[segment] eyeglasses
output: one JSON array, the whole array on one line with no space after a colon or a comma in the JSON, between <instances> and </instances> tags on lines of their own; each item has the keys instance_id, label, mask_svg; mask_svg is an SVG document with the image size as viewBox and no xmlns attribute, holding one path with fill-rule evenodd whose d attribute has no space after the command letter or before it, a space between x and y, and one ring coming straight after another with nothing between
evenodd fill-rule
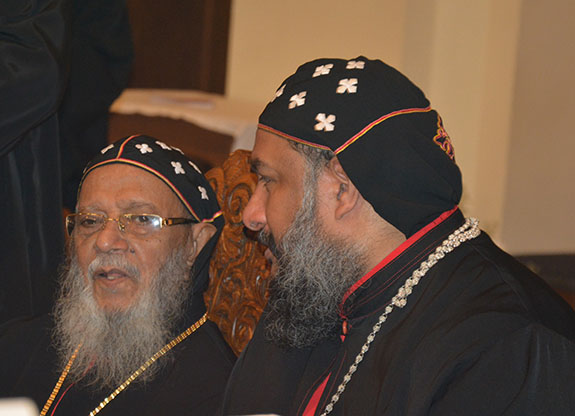
<instances>
[{"instance_id":1,"label":"eyeglasses","mask_svg":"<svg viewBox=\"0 0 575 416\"><path fill-rule=\"evenodd\" d=\"M109 218L102 214L86 213L69 214L66 218L66 231L70 237L75 229L80 236L87 237L103 229L108 221L116 221L121 232L137 236L145 236L154 233L166 226L194 223L195 221L189 218L164 218L158 215L152 214L124 214L116 218Z\"/></svg>"}]
</instances>

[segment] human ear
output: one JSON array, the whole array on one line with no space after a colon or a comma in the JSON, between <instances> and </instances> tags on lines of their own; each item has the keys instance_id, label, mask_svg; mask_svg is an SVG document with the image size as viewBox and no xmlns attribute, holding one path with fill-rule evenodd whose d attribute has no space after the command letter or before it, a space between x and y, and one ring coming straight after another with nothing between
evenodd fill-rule
<instances>
[{"instance_id":1,"label":"human ear","mask_svg":"<svg viewBox=\"0 0 575 416\"><path fill-rule=\"evenodd\" d=\"M192 243L191 241L192 246L186 260L186 264L190 267L192 267L198 255L207 243L216 232L216 228L213 224L209 223L200 223L192 225L192 231L191 235Z\"/></svg>"},{"instance_id":2,"label":"human ear","mask_svg":"<svg viewBox=\"0 0 575 416\"><path fill-rule=\"evenodd\" d=\"M335 194L335 212L335 219L339 220L343 218L356 207L360 198L360 194L345 172L338 159L335 157L328 162L327 169L327 174L331 177L330 182L334 188Z\"/></svg>"}]
</instances>

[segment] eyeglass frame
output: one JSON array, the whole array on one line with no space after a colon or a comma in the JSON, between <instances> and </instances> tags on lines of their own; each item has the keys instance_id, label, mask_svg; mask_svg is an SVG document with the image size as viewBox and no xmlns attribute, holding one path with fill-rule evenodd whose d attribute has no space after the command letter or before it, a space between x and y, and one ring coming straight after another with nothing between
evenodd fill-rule
<instances>
[{"instance_id":1,"label":"eyeglass frame","mask_svg":"<svg viewBox=\"0 0 575 416\"><path fill-rule=\"evenodd\" d=\"M70 238L77 224L71 224L72 218L75 218L81 215L90 215L96 217L103 218L103 222L100 228L89 234L86 236L90 236L104 229L108 221L115 221L118 226L118 230L122 233L126 233L125 226L119 219L123 217L138 216L146 216L155 218L160 220L160 225L159 229L175 225L181 225L185 224L196 223L197 221L192 218L174 217L165 218L157 214L137 213L125 213L116 218L107 217L107 215L87 212L76 213L68 214L65 219L65 224L66 232ZM145 236L150 234L141 234ZM132 234L137 236L140 234Z\"/></svg>"}]
</instances>

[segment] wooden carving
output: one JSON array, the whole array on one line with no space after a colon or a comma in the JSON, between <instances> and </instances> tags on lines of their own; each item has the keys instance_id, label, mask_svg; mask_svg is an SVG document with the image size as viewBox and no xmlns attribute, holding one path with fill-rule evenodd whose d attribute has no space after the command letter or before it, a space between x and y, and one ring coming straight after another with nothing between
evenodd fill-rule
<instances>
[{"instance_id":1,"label":"wooden carving","mask_svg":"<svg viewBox=\"0 0 575 416\"><path fill-rule=\"evenodd\" d=\"M213 168L205 174L217 195L226 223L210 263L210 285L205 295L209 318L218 325L225 338L237 355L241 352L250 339L267 299L267 289L270 269L263 255L265 247L245 235L242 220L242 213L255 187L257 180L254 174L250 172L248 160L250 151L237 150L226 160L221 168Z\"/></svg>"}]
</instances>

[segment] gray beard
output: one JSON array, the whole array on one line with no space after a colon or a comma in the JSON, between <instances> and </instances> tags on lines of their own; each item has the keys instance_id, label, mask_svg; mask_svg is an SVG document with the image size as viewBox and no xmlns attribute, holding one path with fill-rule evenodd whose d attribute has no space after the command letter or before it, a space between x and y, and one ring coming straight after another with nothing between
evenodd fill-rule
<instances>
[{"instance_id":1,"label":"gray beard","mask_svg":"<svg viewBox=\"0 0 575 416\"><path fill-rule=\"evenodd\" d=\"M55 329L54 338L63 369L77 347L82 344L67 378L73 381L78 381L101 388L115 388L125 381L128 377L176 335L174 329L184 310L184 305L188 298L190 280L183 250L178 250L169 257L153 279L150 288L142 293L132 306L124 311L105 311L100 308L95 300L92 292L91 277L86 279L79 266L76 254L73 252L67 268L62 274L61 293L55 308ZM128 263L122 255L102 254L90 266L89 270L95 270L99 264L111 265L129 270L139 279L139 272L134 266ZM163 357L139 376L134 382L146 382L152 379L167 360Z\"/></svg>"},{"instance_id":2,"label":"gray beard","mask_svg":"<svg viewBox=\"0 0 575 416\"><path fill-rule=\"evenodd\" d=\"M277 259L277 272L270 282L265 329L266 338L284 348L304 348L316 345L325 339L337 336L341 322L339 314L341 301L345 293L366 271L362 248L326 235L316 217L315 184L307 184L302 206L296 214L295 220L277 245L270 234L260 232L260 241L268 246Z\"/></svg>"}]
</instances>

